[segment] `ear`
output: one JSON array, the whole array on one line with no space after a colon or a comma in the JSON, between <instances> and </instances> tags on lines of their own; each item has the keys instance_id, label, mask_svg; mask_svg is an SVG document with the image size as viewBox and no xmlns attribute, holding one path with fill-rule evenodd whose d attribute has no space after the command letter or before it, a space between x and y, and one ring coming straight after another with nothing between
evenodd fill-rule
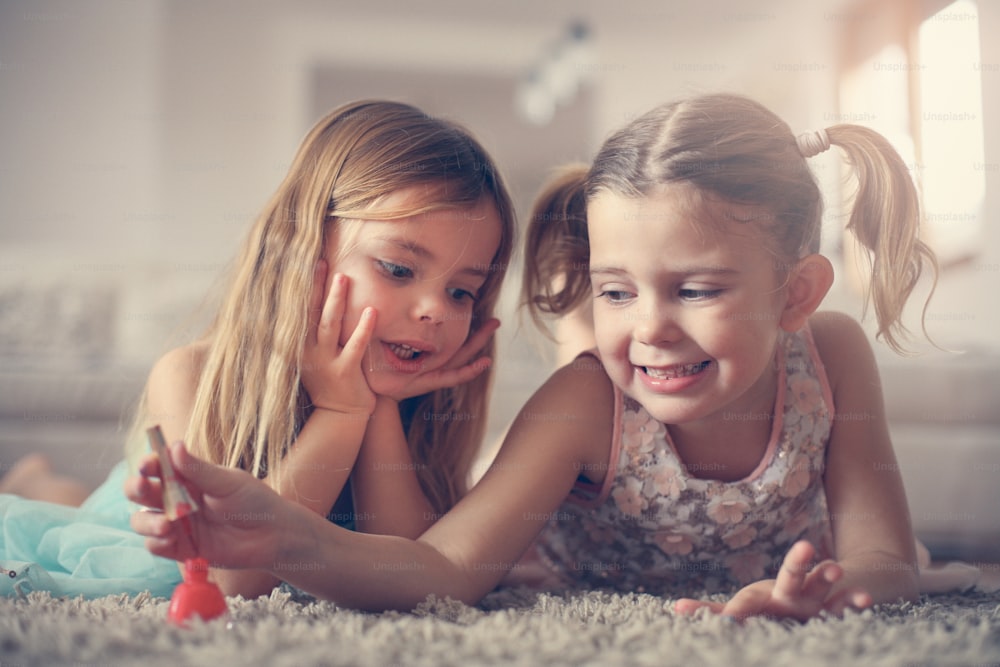
<instances>
[{"instance_id":1,"label":"ear","mask_svg":"<svg viewBox=\"0 0 1000 667\"><path fill-rule=\"evenodd\" d=\"M780 319L780 327L789 332L796 331L804 326L809 316L815 312L832 285L834 277L833 267L827 258L818 254L811 254L799 260L790 272L785 286L786 292L786 303Z\"/></svg>"}]
</instances>

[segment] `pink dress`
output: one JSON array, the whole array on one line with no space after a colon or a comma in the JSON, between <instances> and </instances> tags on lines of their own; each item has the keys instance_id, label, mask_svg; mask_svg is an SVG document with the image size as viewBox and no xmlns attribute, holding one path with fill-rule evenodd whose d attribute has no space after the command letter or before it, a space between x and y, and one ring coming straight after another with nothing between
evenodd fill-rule
<instances>
[{"instance_id":1,"label":"pink dress","mask_svg":"<svg viewBox=\"0 0 1000 667\"><path fill-rule=\"evenodd\" d=\"M759 466L745 478L734 482L700 479L712 471L692 471L680 460L664 425L652 418L639 404L615 389L615 437L604 483L599 488L579 482L536 541L537 554L565 585L608 586L624 590L669 593L701 588L711 591L731 590L760 579L773 577L792 544L801 538L811 541L824 559L832 551L823 479L825 456L834 414L831 390L808 328L783 336L777 349L778 386L770 440ZM770 415L733 415L733 419L772 419Z\"/></svg>"}]
</instances>

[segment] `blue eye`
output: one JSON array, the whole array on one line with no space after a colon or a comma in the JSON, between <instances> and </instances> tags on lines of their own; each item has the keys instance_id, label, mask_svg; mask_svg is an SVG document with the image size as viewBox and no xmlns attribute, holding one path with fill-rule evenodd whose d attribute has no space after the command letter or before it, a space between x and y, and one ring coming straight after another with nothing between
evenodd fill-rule
<instances>
[{"instance_id":1,"label":"blue eye","mask_svg":"<svg viewBox=\"0 0 1000 667\"><path fill-rule=\"evenodd\" d=\"M413 271L408 267L383 260L376 260L376 264L383 273L394 279L401 280L413 277Z\"/></svg>"},{"instance_id":2,"label":"blue eye","mask_svg":"<svg viewBox=\"0 0 1000 667\"><path fill-rule=\"evenodd\" d=\"M621 303L626 301L634 296L632 293L620 290L608 290L601 292L598 296L598 298L602 298L611 303Z\"/></svg>"},{"instance_id":3,"label":"blue eye","mask_svg":"<svg viewBox=\"0 0 1000 667\"><path fill-rule=\"evenodd\" d=\"M722 290L718 289L698 290L700 289L680 289L679 293L680 299L695 301L712 299L721 294Z\"/></svg>"},{"instance_id":4,"label":"blue eye","mask_svg":"<svg viewBox=\"0 0 1000 667\"><path fill-rule=\"evenodd\" d=\"M448 288L448 294L455 302L467 301L474 302L477 298L476 294L464 289L458 288Z\"/></svg>"}]
</instances>

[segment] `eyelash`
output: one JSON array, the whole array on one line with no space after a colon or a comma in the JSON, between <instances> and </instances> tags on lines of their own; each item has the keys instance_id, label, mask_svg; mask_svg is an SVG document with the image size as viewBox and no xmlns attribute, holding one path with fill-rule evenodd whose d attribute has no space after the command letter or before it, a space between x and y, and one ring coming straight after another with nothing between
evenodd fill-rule
<instances>
[{"instance_id":1,"label":"eyelash","mask_svg":"<svg viewBox=\"0 0 1000 667\"><path fill-rule=\"evenodd\" d=\"M407 266L384 260L376 260L376 264L381 272L392 280L399 281L408 280L414 276L413 270ZM479 298L477 294L465 289L459 288L448 288L448 292L452 299L457 302L461 302L467 299L474 303Z\"/></svg>"},{"instance_id":2,"label":"eyelash","mask_svg":"<svg viewBox=\"0 0 1000 667\"><path fill-rule=\"evenodd\" d=\"M384 260L376 260L376 263L381 271L387 276L396 280L402 280L413 277L413 271L409 267ZM399 272L405 272L405 275L400 275Z\"/></svg>"},{"instance_id":3,"label":"eyelash","mask_svg":"<svg viewBox=\"0 0 1000 667\"><path fill-rule=\"evenodd\" d=\"M682 289L678 291L678 295L682 300L691 301L701 301L713 299L719 296L723 290L719 289L695 290L697 289ZM612 304L620 304L625 302L630 298L634 297L633 294L624 290L607 290L601 292L598 297Z\"/></svg>"},{"instance_id":4,"label":"eyelash","mask_svg":"<svg viewBox=\"0 0 1000 667\"><path fill-rule=\"evenodd\" d=\"M682 299L698 301L711 299L716 297L723 291L719 289L695 290L697 289L683 289L678 292Z\"/></svg>"},{"instance_id":5,"label":"eyelash","mask_svg":"<svg viewBox=\"0 0 1000 667\"><path fill-rule=\"evenodd\" d=\"M477 299L477 295L464 289L458 288L449 288L449 292L454 300L458 302L467 299L474 303Z\"/></svg>"},{"instance_id":6,"label":"eyelash","mask_svg":"<svg viewBox=\"0 0 1000 667\"><path fill-rule=\"evenodd\" d=\"M619 304L624 302L633 295L630 293L623 290L607 290L601 292L597 297L613 304ZM618 295L618 298L613 298L613 295ZM624 297L620 295L626 295Z\"/></svg>"}]
</instances>

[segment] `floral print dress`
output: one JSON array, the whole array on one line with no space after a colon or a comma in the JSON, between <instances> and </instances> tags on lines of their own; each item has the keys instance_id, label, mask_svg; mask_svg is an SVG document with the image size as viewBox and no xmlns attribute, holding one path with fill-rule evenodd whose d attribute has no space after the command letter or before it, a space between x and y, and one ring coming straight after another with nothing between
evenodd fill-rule
<instances>
[{"instance_id":1,"label":"floral print dress","mask_svg":"<svg viewBox=\"0 0 1000 667\"><path fill-rule=\"evenodd\" d=\"M823 483L824 460L834 412L831 392L810 332L807 328L780 338L777 352L778 384L771 435L765 454L755 470L742 480L728 482L709 479L711 471L692 470L680 460L664 425L654 419L637 403L615 389L615 436L608 473L601 489L580 482L538 538L535 551L565 584L608 586L625 590L668 593L700 588L710 591L730 590L775 575L791 545L802 538L813 542L823 559L831 552L827 509Z\"/></svg>"}]
</instances>

